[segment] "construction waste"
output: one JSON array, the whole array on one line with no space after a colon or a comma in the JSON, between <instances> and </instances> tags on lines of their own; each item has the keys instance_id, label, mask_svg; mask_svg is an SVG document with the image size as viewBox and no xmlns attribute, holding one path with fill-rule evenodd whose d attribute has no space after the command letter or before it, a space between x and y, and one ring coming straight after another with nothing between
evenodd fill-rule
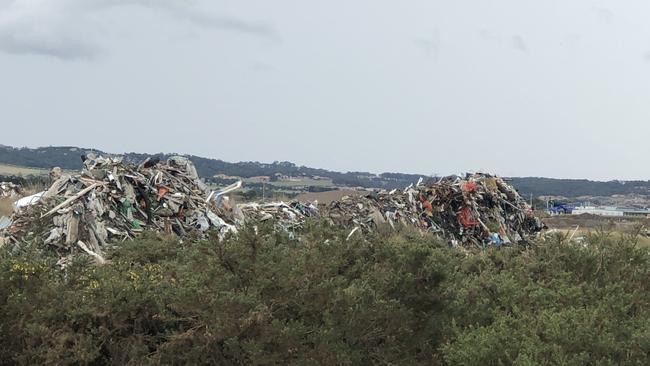
<instances>
[{"instance_id":1,"label":"construction waste","mask_svg":"<svg viewBox=\"0 0 650 366\"><path fill-rule=\"evenodd\" d=\"M311 217L315 218L320 216L316 205L312 204L304 204L297 202L292 202L290 205L283 202L272 202L268 203L250 203L237 205L236 209L240 214L243 220L238 221L236 223L273 221L275 230L288 232L290 236L294 237L299 230L303 228L304 223L307 218Z\"/></svg>"},{"instance_id":2,"label":"construction waste","mask_svg":"<svg viewBox=\"0 0 650 366\"><path fill-rule=\"evenodd\" d=\"M211 196L216 200L222 195L212 193L200 179L192 163L186 157L173 157L165 162L147 160L140 165L124 164L119 159L97 157L90 155L85 157L83 171L78 175L53 174L54 182L48 190L34 195L28 204L18 207L12 218L11 225L4 230L5 242L19 246L24 242L41 241L59 251L62 256L80 249L101 261L104 249L110 244L134 238L146 228L183 237L190 236L201 237L211 229L215 229L223 235L227 232L236 231L235 226L227 223L211 211L206 197Z\"/></svg>"},{"instance_id":3,"label":"construction waste","mask_svg":"<svg viewBox=\"0 0 650 366\"><path fill-rule=\"evenodd\" d=\"M402 191L378 192L358 197L345 197L341 200L331 203L327 210L327 217L335 224L358 228L362 231L371 231L381 224L386 223L395 228L397 224L411 226L434 233L447 240L450 245L475 246L482 247L489 245L501 246L503 244L524 242L543 229L543 224L533 213L532 209L520 196L514 188L498 177L482 174L469 174L463 178L454 176L442 178L435 182L423 185L421 180L414 186L410 186Z\"/></svg>"},{"instance_id":4,"label":"construction waste","mask_svg":"<svg viewBox=\"0 0 650 366\"><path fill-rule=\"evenodd\" d=\"M42 243L58 252L64 265L75 253L84 252L103 263L105 249L114 244L134 238L145 229L174 234L182 238L204 238L212 232L222 238L248 223L271 221L276 229L296 236L308 218L320 218L352 230L350 235L376 230L381 224L411 226L437 234L453 245L499 245L524 241L542 229L542 225L515 190L500 178L482 174L445 178L426 185L421 182L402 190L372 192L364 196L346 197L322 208L316 203L284 202L231 204L227 194L241 187L241 181L216 192L209 189L199 177L193 164L186 157L176 156L165 161L147 160L138 165L124 163L118 158L107 158L85 155L81 174L62 174L60 170L52 170L53 183L48 190L37 194L17 209L8 225L0 233L4 242L17 247L29 242Z\"/></svg>"},{"instance_id":5,"label":"construction waste","mask_svg":"<svg viewBox=\"0 0 650 366\"><path fill-rule=\"evenodd\" d=\"M4 216L0 216L0 230L2 230L10 226L11 224L11 219L8 217Z\"/></svg>"},{"instance_id":6,"label":"construction waste","mask_svg":"<svg viewBox=\"0 0 650 366\"><path fill-rule=\"evenodd\" d=\"M22 193L22 189L20 185L9 182L0 182L0 198L14 198L19 197Z\"/></svg>"}]
</instances>

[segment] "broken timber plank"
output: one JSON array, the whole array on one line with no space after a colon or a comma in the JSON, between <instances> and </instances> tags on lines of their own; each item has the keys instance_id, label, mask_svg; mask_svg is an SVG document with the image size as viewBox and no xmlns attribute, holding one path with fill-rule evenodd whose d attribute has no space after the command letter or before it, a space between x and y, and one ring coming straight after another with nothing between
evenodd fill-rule
<instances>
[{"instance_id":1,"label":"broken timber plank","mask_svg":"<svg viewBox=\"0 0 650 366\"><path fill-rule=\"evenodd\" d=\"M65 207L86 194L99 185L95 183L84 189L77 194L67 199L67 200L60 204L41 216L41 218L47 217L60 209Z\"/></svg>"}]
</instances>

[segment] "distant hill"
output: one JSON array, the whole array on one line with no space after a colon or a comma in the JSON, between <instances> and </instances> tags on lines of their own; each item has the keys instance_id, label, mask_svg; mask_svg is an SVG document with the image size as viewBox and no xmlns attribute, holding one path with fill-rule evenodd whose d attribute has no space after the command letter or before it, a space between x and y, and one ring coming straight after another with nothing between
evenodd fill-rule
<instances>
[{"instance_id":1,"label":"distant hill","mask_svg":"<svg viewBox=\"0 0 650 366\"><path fill-rule=\"evenodd\" d=\"M318 176L331 179L333 184L343 186L392 189L404 187L424 176L411 174L391 173L383 173L378 175L367 172L348 172L344 173L295 165L290 162L275 162L271 163L249 162L230 163L217 159L213 159L190 155L186 155L195 165L200 175L208 180L217 174L247 178L259 176L272 176L277 173L288 176ZM80 169L81 164L81 156L90 152L102 155L117 155L94 149L68 146L31 148L17 148L0 145L0 163L37 168L44 168L49 169L55 166L70 170ZM129 161L139 162L148 158L157 157L164 159L177 154L162 153L154 154L132 153L119 154Z\"/></svg>"},{"instance_id":2,"label":"distant hill","mask_svg":"<svg viewBox=\"0 0 650 366\"><path fill-rule=\"evenodd\" d=\"M560 179L533 177L527 177L523 178L510 178L510 182L522 193L527 195L532 193L535 197L543 195L572 197L589 196L606 196L635 194L646 195L650 195L650 181L608 181L606 182L574 179Z\"/></svg>"},{"instance_id":3,"label":"distant hill","mask_svg":"<svg viewBox=\"0 0 650 366\"><path fill-rule=\"evenodd\" d=\"M220 174L245 178L261 176L272 176L277 173L283 175L297 177L301 176L310 177L317 176L331 179L333 183L338 186L392 189L405 187L422 177L426 179L425 175L395 173L374 174L367 172L339 172L296 165L290 162L275 162L271 163L249 162L232 163L221 160L188 155L184 155L191 159L201 176L209 180L215 175ZM529 177L519 178L510 178L511 183L525 196L532 194L536 196L548 195L572 197L587 196L609 196L619 194L637 194L650 195L650 181L614 181L604 182L584 180ZM56 166L69 170L79 169L81 165L81 155L91 152L103 155L116 155L94 149L69 146L30 148L18 148L0 145L0 163L36 168L49 169ZM152 157L164 159L177 154L161 153L155 154L133 153L122 154L128 161L139 162Z\"/></svg>"}]
</instances>

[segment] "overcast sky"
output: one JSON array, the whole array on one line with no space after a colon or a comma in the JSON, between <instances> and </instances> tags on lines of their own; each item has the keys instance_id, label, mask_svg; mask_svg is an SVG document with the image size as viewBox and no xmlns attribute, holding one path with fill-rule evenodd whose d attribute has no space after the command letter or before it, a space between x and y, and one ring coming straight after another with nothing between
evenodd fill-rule
<instances>
[{"instance_id":1,"label":"overcast sky","mask_svg":"<svg viewBox=\"0 0 650 366\"><path fill-rule=\"evenodd\" d=\"M428 174L448 174L480 170L510 176L572 177L596 179L650 179L650 1L533 0L455 0L439 1L337 0L317 1L295 0L0 0L0 143L15 146L75 145L115 152L179 152L234 161L288 161L332 170L393 171Z\"/></svg>"}]
</instances>

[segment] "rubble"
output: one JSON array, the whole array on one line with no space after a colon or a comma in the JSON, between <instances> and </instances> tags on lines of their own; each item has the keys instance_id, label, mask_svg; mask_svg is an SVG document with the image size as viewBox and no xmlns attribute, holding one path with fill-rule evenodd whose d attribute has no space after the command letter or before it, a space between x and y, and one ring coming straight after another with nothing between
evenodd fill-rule
<instances>
[{"instance_id":1,"label":"rubble","mask_svg":"<svg viewBox=\"0 0 650 366\"><path fill-rule=\"evenodd\" d=\"M317 207L313 204L304 204L297 202L292 202L290 205L283 202L272 202L270 203L255 203L241 204L235 207L237 212L238 210L240 219L238 223L272 221L276 230L288 232L293 237L303 226L307 218L315 218L320 217Z\"/></svg>"},{"instance_id":2,"label":"rubble","mask_svg":"<svg viewBox=\"0 0 650 366\"><path fill-rule=\"evenodd\" d=\"M22 189L20 185L9 182L0 182L0 198L13 198L11 199L18 197L22 195Z\"/></svg>"},{"instance_id":3,"label":"rubble","mask_svg":"<svg viewBox=\"0 0 650 366\"><path fill-rule=\"evenodd\" d=\"M37 202L32 201L14 214L11 225L5 230L5 240L16 245L38 238L64 255L80 249L96 258L102 258L104 249L112 243L132 239L146 228L181 236L203 237L209 229L215 229L222 234L236 230L235 226L224 221L211 210L207 197L212 194L207 187L199 178L194 167L188 159L183 157L172 157L167 162L146 161L138 166L122 163L119 159L97 157L90 155L85 157L83 173L75 175L57 174L57 179L47 191L39 193Z\"/></svg>"},{"instance_id":4,"label":"rubble","mask_svg":"<svg viewBox=\"0 0 650 366\"><path fill-rule=\"evenodd\" d=\"M45 193L46 192L40 192L35 194L18 199L13 205L13 209L17 212L24 208L32 205L37 203Z\"/></svg>"},{"instance_id":5,"label":"rubble","mask_svg":"<svg viewBox=\"0 0 650 366\"><path fill-rule=\"evenodd\" d=\"M11 224L11 219L8 217L4 216L0 216L0 230L2 230L10 226Z\"/></svg>"},{"instance_id":6,"label":"rubble","mask_svg":"<svg viewBox=\"0 0 650 366\"><path fill-rule=\"evenodd\" d=\"M231 204L226 194L240 188L241 181L216 192L211 191L200 179L193 164L185 157L172 157L166 161L148 160L138 165L122 163L118 158L106 158L90 155L85 157L81 174L63 174L59 171L53 173L54 183L45 191L39 193L13 215L10 225L3 230L4 241L18 246L29 241L42 242L59 252L64 262L72 253L85 252L102 264L105 249L113 244L134 238L145 229L186 237L203 238L215 230L221 238L248 223L271 221L276 229L296 236L309 218L322 218L333 224L351 229L348 239L356 232L367 233L386 223L395 229L399 225L411 226L440 236L453 245L497 246L525 241L541 229L542 225L516 191L501 178L483 174L472 174L465 177L448 177L429 184L418 183L401 190L371 192L364 196L345 197L319 209L318 203L282 202Z\"/></svg>"},{"instance_id":7,"label":"rubble","mask_svg":"<svg viewBox=\"0 0 650 366\"><path fill-rule=\"evenodd\" d=\"M452 245L475 245L481 247L492 244L497 246L525 241L542 229L543 225L513 187L506 183L503 179L485 174L468 174L465 178L455 177L446 177L425 186L421 182L402 191L376 192L360 197L346 197L329 205L326 216L334 224L358 228L364 231L372 231L379 225L387 223L394 228L398 224L411 226L434 233L447 240Z\"/></svg>"}]
</instances>

